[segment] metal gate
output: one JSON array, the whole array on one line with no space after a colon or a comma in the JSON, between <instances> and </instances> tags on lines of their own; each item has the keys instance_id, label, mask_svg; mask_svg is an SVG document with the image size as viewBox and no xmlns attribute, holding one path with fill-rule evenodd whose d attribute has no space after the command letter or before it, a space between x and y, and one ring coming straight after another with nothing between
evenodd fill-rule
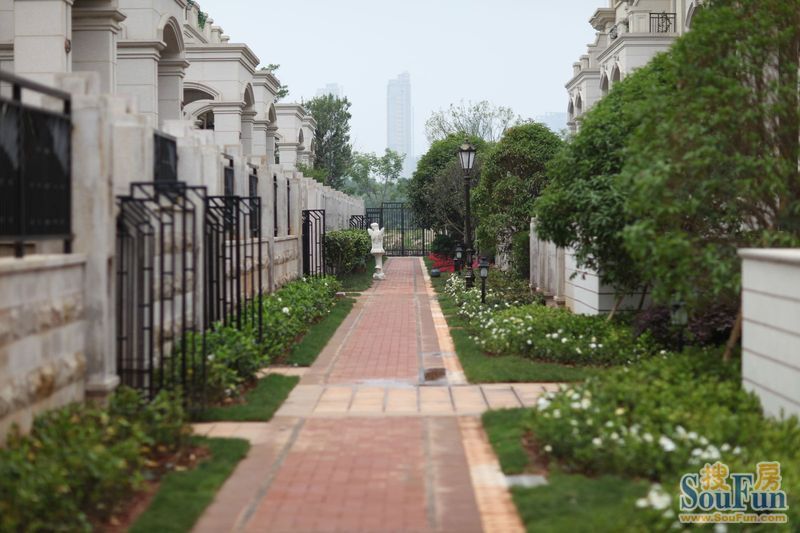
<instances>
[{"instance_id":1,"label":"metal gate","mask_svg":"<svg viewBox=\"0 0 800 533\"><path fill-rule=\"evenodd\" d=\"M366 208L366 225L376 222L385 230L383 244L387 256L426 256L430 251L430 245L432 238L432 231L419 224L416 217L408 204L400 202L384 202L380 208Z\"/></svg>"},{"instance_id":2,"label":"metal gate","mask_svg":"<svg viewBox=\"0 0 800 533\"><path fill-rule=\"evenodd\" d=\"M322 276L326 274L325 250L324 246L326 221L325 221L325 209L319 209L315 210L302 210L302 238L303 272L303 276Z\"/></svg>"},{"instance_id":3,"label":"metal gate","mask_svg":"<svg viewBox=\"0 0 800 533\"><path fill-rule=\"evenodd\" d=\"M117 292L116 302L117 352L117 367L122 384L144 391L151 399L162 389L182 388L188 405L202 405L205 379L205 341L197 280L202 271L196 244L201 240L204 232L205 187L189 187L180 181L131 183L129 195L118 197L120 210L117 222L116 258Z\"/></svg>"},{"instance_id":4,"label":"metal gate","mask_svg":"<svg viewBox=\"0 0 800 533\"><path fill-rule=\"evenodd\" d=\"M350 229L359 229L363 230L367 229L366 219L366 215L351 215L349 221L349 225Z\"/></svg>"}]
</instances>

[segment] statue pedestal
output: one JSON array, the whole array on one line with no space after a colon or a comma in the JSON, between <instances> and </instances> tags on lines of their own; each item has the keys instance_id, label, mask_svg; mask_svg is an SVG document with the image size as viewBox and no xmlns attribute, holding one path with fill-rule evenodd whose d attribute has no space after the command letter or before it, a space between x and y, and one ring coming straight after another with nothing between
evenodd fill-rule
<instances>
[{"instance_id":1,"label":"statue pedestal","mask_svg":"<svg viewBox=\"0 0 800 533\"><path fill-rule=\"evenodd\" d=\"M382 262L383 254L379 253L372 253L375 258L375 271L373 275L373 280L385 280L385 275L382 269Z\"/></svg>"}]
</instances>

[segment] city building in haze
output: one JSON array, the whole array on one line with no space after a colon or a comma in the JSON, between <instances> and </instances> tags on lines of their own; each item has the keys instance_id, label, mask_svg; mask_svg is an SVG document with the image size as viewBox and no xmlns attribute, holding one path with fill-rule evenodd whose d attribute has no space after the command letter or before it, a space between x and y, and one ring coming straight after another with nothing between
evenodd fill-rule
<instances>
[{"instance_id":1,"label":"city building in haze","mask_svg":"<svg viewBox=\"0 0 800 533\"><path fill-rule=\"evenodd\" d=\"M410 76L408 72L403 72L395 79L389 80L387 87L387 147L392 150L405 155L402 177L410 177L414 170L415 162L413 150L413 112L411 104L411 91Z\"/></svg>"},{"instance_id":2,"label":"city building in haze","mask_svg":"<svg viewBox=\"0 0 800 533\"><path fill-rule=\"evenodd\" d=\"M342 86L336 83L327 83L324 88L317 89L316 96L318 97L327 95L331 95L335 97L340 99L344 97L344 92Z\"/></svg>"}]
</instances>

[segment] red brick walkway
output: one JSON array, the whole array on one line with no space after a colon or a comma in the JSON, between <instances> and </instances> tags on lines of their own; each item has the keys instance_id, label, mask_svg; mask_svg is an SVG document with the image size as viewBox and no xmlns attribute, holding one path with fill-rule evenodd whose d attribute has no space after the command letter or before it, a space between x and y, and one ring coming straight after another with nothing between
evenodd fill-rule
<instances>
[{"instance_id":1,"label":"red brick walkway","mask_svg":"<svg viewBox=\"0 0 800 533\"><path fill-rule=\"evenodd\" d=\"M505 509L497 516L486 520L495 500L510 502L503 487L497 497L474 488L483 466L469 463L468 458L482 457L465 437L465 429L472 436L479 425L474 417L426 416L425 411L413 416L388 416L393 404L399 408L418 407L421 398L440 392L449 397L447 380L439 386L420 386L427 361L435 361L440 348L431 314L429 294L419 258L393 258L385 269L387 279L365 293L282 409L265 428L247 458L239 466L196 525L195 531L297 532L302 531L481 531L485 528L507 531L518 529L518 520ZM357 399L348 386L363 388Z\"/></svg>"}]
</instances>

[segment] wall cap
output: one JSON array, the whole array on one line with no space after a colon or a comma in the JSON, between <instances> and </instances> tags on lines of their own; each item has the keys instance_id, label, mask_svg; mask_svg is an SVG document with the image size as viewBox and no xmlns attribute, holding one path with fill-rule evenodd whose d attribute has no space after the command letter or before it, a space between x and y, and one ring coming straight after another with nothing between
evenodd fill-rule
<instances>
[{"instance_id":1,"label":"wall cap","mask_svg":"<svg viewBox=\"0 0 800 533\"><path fill-rule=\"evenodd\" d=\"M800 266L800 248L747 248L738 250L739 255L742 259L763 262L768 262L789 264L793 265Z\"/></svg>"},{"instance_id":2,"label":"wall cap","mask_svg":"<svg viewBox=\"0 0 800 533\"><path fill-rule=\"evenodd\" d=\"M84 254L33 254L20 258L0 258L0 276L33 271L55 269L86 264L86 257Z\"/></svg>"}]
</instances>

